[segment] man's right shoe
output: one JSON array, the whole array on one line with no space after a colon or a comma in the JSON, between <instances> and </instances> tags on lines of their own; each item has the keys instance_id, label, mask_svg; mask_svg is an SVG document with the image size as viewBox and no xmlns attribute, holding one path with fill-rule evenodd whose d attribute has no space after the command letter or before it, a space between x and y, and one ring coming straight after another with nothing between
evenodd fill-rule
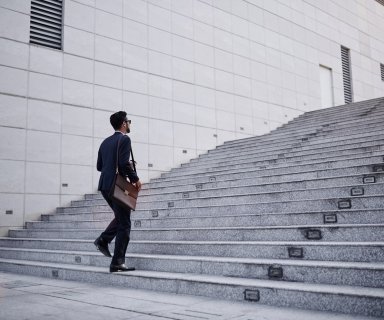
<instances>
[{"instance_id":1,"label":"man's right shoe","mask_svg":"<svg viewBox=\"0 0 384 320\"><path fill-rule=\"evenodd\" d=\"M136 269L133 267L128 267L124 264L116 265L111 264L110 267L110 272L113 273L111 272L129 271L133 271Z\"/></svg>"},{"instance_id":2,"label":"man's right shoe","mask_svg":"<svg viewBox=\"0 0 384 320\"><path fill-rule=\"evenodd\" d=\"M104 242L102 238L100 237L98 237L94 242L94 243L96 247L101 253L107 257L112 257L108 247L108 243Z\"/></svg>"}]
</instances>

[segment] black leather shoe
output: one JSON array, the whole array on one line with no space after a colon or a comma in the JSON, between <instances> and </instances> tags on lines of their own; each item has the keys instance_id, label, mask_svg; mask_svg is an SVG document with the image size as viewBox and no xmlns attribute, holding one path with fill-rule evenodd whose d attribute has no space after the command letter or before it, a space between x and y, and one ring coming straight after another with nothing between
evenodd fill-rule
<instances>
[{"instance_id":1,"label":"black leather shoe","mask_svg":"<svg viewBox=\"0 0 384 320\"><path fill-rule=\"evenodd\" d=\"M133 271L136 269L133 267L128 267L124 264L116 265L112 265L111 263L110 268L110 272L116 272L123 271L121 272L128 271Z\"/></svg>"},{"instance_id":2,"label":"black leather shoe","mask_svg":"<svg viewBox=\"0 0 384 320\"><path fill-rule=\"evenodd\" d=\"M98 237L94 242L95 245L100 252L107 257L112 257L108 247L108 243L105 243L101 237Z\"/></svg>"}]
</instances>

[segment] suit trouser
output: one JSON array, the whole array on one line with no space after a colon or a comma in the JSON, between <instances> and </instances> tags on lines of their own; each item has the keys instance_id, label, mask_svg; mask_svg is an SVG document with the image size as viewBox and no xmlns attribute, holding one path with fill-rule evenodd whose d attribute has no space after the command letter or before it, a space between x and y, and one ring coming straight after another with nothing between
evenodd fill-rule
<instances>
[{"instance_id":1,"label":"suit trouser","mask_svg":"<svg viewBox=\"0 0 384 320\"><path fill-rule=\"evenodd\" d=\"M115 216L115 217L110 223L101 236L103 240L109 243L116 237L115 242L115 247L113 256L111 264L116 265L125 263L125 256L128 244L130 239L131 223L130 216L131 210L124 207L120 205L109 197L109 191L101 191L104 198L113 211Z\"/></svg>"}]
</instances>

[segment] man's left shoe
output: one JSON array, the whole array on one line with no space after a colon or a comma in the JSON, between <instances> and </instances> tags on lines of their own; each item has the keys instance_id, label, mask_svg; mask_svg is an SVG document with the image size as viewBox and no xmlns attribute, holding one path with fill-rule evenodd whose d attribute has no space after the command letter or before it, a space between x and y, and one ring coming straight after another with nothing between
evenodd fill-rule
<instances>
[{"instance_id":1,"label":"man's left shoe","mask_svg":"<svg viewBox=\"0 0 384 320\"><path fill-rule=\"evenodd\" d=\"M111 253L110 252L108 247L108 243L104 241L105 240L101 237L98 237L94 242L94 244L99 251L104 255L107 257L112 257Z\"/></svg>"},{"instance_id":2,"label":"man's left shoe","mask_svg":"<svg viewBox=\"0 0 384 320\"><path fill-rule=\"evenodd\" d=\"M116 265L111 264L110 266L110 270L111 274L112 272L116 272L123 271L121 272L128 271L133 271L136 269L133 267L128 267L124 264Z\"/></svg>"}]
</instances>

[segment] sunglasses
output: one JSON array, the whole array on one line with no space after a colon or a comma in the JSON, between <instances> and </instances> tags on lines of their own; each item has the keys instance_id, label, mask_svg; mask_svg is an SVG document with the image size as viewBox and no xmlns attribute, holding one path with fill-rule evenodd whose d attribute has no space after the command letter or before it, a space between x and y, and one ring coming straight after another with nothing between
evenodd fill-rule
<instances>
[{"instance_id":1,"label":"sunglasses","mask_svg":"<svg viewBox=\"0 0 384 320\"><path fill-rule=\"evenodd\" d=\"M124 122L131 124L131 120L124 120Z\"/></svg>"}]
</instances>

